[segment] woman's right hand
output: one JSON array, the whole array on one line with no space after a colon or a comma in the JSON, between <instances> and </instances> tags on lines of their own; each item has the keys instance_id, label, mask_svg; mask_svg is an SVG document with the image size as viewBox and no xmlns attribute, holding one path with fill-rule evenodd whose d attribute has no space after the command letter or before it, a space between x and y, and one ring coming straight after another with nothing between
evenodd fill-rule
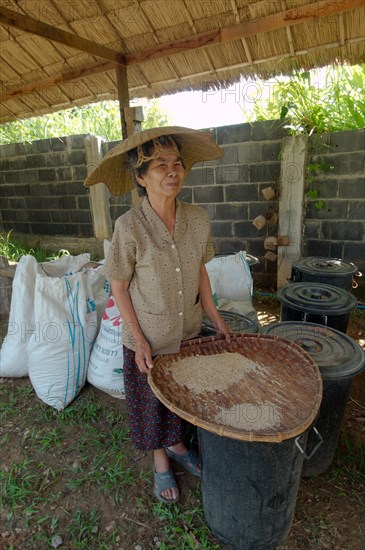
<instances>
[{"instance_id":1,"label":"woman's right hand","mask_svg":"<svg viewBox=\"0 0 365 550\"><path fill-rule=\"evenodd\" d=\"M147 374L153 366L153 362L152 357L151 348L149 344L146 339L140 338L135 346L135 361L137 365L140 372Z\"/></svg>"}]
</instances>

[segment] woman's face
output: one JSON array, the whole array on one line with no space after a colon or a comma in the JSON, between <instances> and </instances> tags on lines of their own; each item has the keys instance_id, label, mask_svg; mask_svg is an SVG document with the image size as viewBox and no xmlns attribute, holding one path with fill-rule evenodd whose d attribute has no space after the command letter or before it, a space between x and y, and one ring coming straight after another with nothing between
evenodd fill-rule
<instances>
[{"instance_id":1,"label":"woman's face","mask_svg":"<svg viewBox=\"0 0 365 550\"><path fill-rule=\"evenodd\" d=\"M146 188L147 194L150 199L153 198L159 199L168 198L176 199L175 198L181 190L183 184L184 174L184 168L182 160L174 148L166 146L160 149L161 154L150 162L147 172L136 178L139 184ZM152 149L151 154L154 154Z\"/></svg>"}]
</instances>

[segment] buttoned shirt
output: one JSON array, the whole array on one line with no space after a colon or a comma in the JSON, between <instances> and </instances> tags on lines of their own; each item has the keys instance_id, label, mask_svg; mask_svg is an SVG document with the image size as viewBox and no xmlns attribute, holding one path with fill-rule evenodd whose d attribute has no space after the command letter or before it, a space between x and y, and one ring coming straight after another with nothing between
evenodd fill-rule
<instances>
[{"instance_id":1,"label":"buttoned shirt","mask_svg":"<svg viewBox=\"0 0 365 550\"><path fill-rule=\"evenodd\" d=\"M142 331L151 346L153 355L179 352L181 341L195 336L200 332L202 315L199 292L200 266L215 257L211 240L209 216L203 208L177 201L174 235L170 234L166 226L145 197L140 204L117 219L113 236L105 263L107 275L112 279L129 281L129 292L134 309ZM135 351L135 341L132 328L123 323L123 344Z\"/></svg>"}]
</instances>

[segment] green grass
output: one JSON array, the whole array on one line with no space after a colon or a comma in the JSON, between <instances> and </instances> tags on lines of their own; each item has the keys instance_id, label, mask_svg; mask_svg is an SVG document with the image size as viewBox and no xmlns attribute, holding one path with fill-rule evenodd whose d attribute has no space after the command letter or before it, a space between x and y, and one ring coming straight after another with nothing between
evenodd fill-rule
<instances>
[{"instance_id":1,"label":"green grass","mask_svg":"<svg viewBox=\"0 0 365 550\"><path fill-rule=\"evenodd\" d=\"M57 259L65 255L69 255L68 251L64 249L54 251L43 248L33 248L29 247L23 242L11 238L11 230L8 233L0 232L0 256L5 256L10 261L16 262L19 261L20 257L24 255L31 255L35 257L38 262L42 262Z\"/></svg>"}]
</instances>

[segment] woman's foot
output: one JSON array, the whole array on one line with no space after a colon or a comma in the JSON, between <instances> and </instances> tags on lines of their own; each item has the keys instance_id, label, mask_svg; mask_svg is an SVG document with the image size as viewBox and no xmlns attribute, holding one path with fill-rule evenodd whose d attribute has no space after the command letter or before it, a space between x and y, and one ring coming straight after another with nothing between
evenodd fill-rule
<instances>
[{"instance_id":1,"label":"woman's foot","mask_svg":"<svg viewBox=\"0 0 365 550\"><path fill-rule=\"evenodd\" d=\"M199 460L198 454L192 450L188 450L186 446L182 441L174 446L168 447L167 452L168 457L174 460L180 464L185 467L186 470L196 476L200 477L201 473L201 466Z\"/></svg>"},{"instance_id":2,"label":"woman's foot","mask_svg":"<svg viewBox=\"0 0 365 550\"><path fill-rule=\"evenodd\" d=\"M166 453L164 449L160 449L154 452L154 472L157 474L169 474L164 476L155 475L155 495L159 494L163 501L168 502L168 501L175 502L179 499L179 492L170 467L170 463ZM159 490L159 486L161 487L161 491Z\"/></svg>"}]
</instances>

